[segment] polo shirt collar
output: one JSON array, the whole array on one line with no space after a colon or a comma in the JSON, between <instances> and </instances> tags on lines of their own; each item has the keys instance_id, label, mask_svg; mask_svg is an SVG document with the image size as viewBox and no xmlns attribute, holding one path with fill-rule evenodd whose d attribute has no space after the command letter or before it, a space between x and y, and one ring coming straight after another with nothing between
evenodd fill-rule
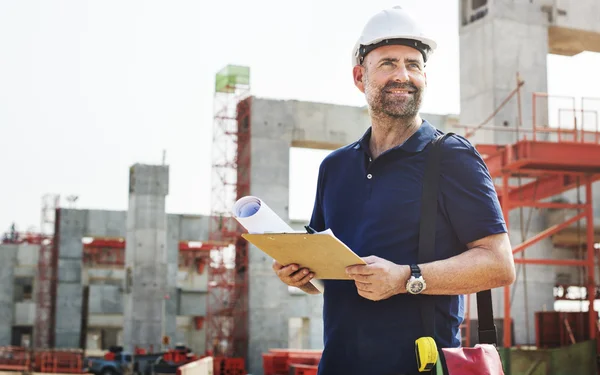
<instances>
[{"instance_id":1,"label":"polo shirt collar","mask_svg":"<svg viewBox=\"0 0 600 375\"><path fill-rule=\"evenodd\" d=\"M422 124L417 131L402 144L394 148L397 149L401 149L404 151L414 153L421 152L430 141L434 139L436 130L427 120L423 120ZM358 149L369 150L369 143L372 131L372 127L369 127L363 135L354 146L354 149Z\"/></svg>"}]
</instances>

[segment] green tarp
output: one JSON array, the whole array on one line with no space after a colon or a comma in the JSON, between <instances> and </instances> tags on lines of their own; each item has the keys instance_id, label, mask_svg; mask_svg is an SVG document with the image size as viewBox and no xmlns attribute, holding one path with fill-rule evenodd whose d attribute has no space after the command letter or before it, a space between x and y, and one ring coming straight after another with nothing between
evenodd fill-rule
<instances>
[{"instance_id":1,"label":"green tarp","mask_svg":"<svg viewBox=\"0 0 600 375\"><path fill-rule=\"evenodd\" d=\"M250 81L250 72L249 67L240 66L234 65L228 65L217 73L215 83L215 91L221 93L228 93L235 92L236 88L241 85L249 85Z\"/></svg>"}]
</instances>

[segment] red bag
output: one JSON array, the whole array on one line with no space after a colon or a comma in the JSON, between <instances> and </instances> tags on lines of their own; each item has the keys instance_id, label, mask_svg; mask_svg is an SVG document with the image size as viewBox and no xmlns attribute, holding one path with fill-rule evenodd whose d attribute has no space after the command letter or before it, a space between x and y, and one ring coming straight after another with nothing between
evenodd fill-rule
<instances>
[{"instance_id":1,"label":"red bag","mask_svg":"<svg viewBox=\"0 0 600 375\"><path fill-rule=\"evenodd\" d=\"M490 344L476 344L474 348L442 348L440 352L440 364L442 367L442 373L449 375L504 375L501 359L495 346Z\"/></svg>"},{"instance_id":2,"label":"red bag","mask_svg":"<svg viewBox=\"0 0 600 375\"><path fill-rule=\"evenodd\" d=\"M497 334L493 319L493 314L491 290L486 290L477 293L479 343L472 348L438 348L438 363L429 373L444 375L504 375L501 358L496 348L497 342ZM427 157L423 181L418 261L422 264L435 261L435 227L437 214L439 177L441 156L441 144L454 133L448 133L434 139L430 145L431 149ZM422 295L421 303L423 320L426 336L435 338L435 307L434 302L430 296Z\"/></svg>"}]
</instances>

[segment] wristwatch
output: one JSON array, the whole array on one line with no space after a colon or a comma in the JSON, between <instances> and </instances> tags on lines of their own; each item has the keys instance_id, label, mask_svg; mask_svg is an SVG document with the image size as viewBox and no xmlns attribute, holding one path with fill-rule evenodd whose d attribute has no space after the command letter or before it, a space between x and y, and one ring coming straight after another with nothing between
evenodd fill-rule
<instances>
[{"instance_id":1,"label":"wristwatch","mask_svg":"<svg viewBox=\"0 0 600 375\"><path fill-rule=\"evenodd\" d=\"M411 294L419 294L426 289L426 283L422 275L419 267L415 264L410 265L411 272L411 276L407 282L406 287L407 292Z\"/></svg>"}]
</instances>

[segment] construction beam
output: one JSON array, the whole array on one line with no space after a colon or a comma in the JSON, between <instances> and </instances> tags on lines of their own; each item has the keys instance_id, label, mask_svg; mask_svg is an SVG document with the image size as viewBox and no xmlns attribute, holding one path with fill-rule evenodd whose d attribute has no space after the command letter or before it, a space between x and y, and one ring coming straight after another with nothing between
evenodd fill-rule
<instances>
[{"instance_id":1,"label":"construction beam","mask_svg":"<svg viewBox=\"0 0 600 375\"><path fill-rule=\"evenodd\" d=\"M515 258L513 263L520 264L545 265L566 266L586 266L589 262L586 260L560 259L541 259L519 258Z\"/></svg>"},{"instance_id":2,"label":"construction beam","mask_svg":"<svg viewBox=\"0 0 600 375\"><path fill-rule=\"evenodd\" d=\"M505 146L501 145L489 144L479 144L475 146L477 150L484 158L489 157L498 153L502 152Z\"/></svg>"},{"instance_id":3,"label":"construction beam","mask_svg":"<svg viewBox=\"0 0 600 375\"><path fill-rule=\"evenodd\" d=\"M570 248L577 248L583 246L587 244L587 227L583 224L579 229L575 227L568 227L553 235L552 238L553 245L557 247ZM594 243L600 243L600 227L594 227Z\"/></svg>"},{"instance_id":4,"label":"construction beam","mask_svg":"<svg viewBox=\"0 0 600 375\"><path fill-rule=\"evenodd\" d=\"M487 155L484 160L492 177L499 177L504 173L515 175L519 174L522 169L529 169L546 170L554 174L558 169L567 172L577 172L600 173L600 147L595 143L573 142L555 142L529 141L525 140L512 145L507 145L502 147L487 145L476 146L480 153Z\"/></svg>"},{"instance_id":5,"label":"construction beam","mask_svg":"<svg viewBox=\"0 0 600 375\"><path fill-rule=\"evenodd\" d=\"M527 202L543 200L557 195L577 187L577 179L568 175L550 175L552 176L542 177L532 182L525 184L520 187L515 187L509 190L509 199L511 208L522 206L521 202L525 203ZM502 193L502 188L496 188L500 196Z\"/></svg>"},{"instance_id":6,"label":"construction beam","mask_svg":"<svg viewBox=\"0 0 600 375\"><path fill-rule=\"evenodd\" d=\"M291 147L300 148L314 149L329 150L335 150L339 148L344 146L343 144L327 142L322 141L304 140L293 140L291 143Z\"/></svg>"},{"instance_id":7,"label":"construction beam","mask_svg":"<svg viewBox=\"0 0 600 375\"><path fill-rule=\"evenodd\" d=\"M560 224L555 225L543 231L522 243L513 248L513 254L521 252L527 248L548 237L554 234L571 225L579 220L587 217L587 210L582 213L571 218L564 222Z\"/></svg>"}]
</instances>

